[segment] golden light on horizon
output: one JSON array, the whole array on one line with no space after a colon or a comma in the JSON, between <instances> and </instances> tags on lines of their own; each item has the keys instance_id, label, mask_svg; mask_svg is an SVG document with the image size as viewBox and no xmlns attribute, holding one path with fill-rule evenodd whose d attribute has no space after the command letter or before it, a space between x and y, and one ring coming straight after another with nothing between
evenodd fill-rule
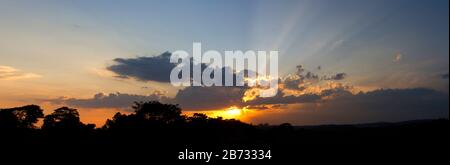
<instances>
[{"instance_id":1,"label":"golden light on horizon","mask_svg":"<svg viewBox=\"0 0 450 165\"><path fill-rule=\"evenodd\" d=\"M245 116L252 110L250 110L245 107L241 108L236 106L229 106L231 107L220 110L202 111L196 111L196 113L202 113L208 116L208 117L215 118L220 117L224 119L234 119L241 120L245 119ZM193 112L188 112L184 114L186 114L189 116L193 114Z\"/></svg>"},{"instance_id":2,"label":"golden light on horizon","mask_svg":"<svg viewBox=\"0 0 450 165\"><path fill-rule=\"evenodd\" d=\"M234 106L232 107L231 107L227 110L225 112L227 115L232 116L240 116L242 112L242 110Z\"/></svg>"},{"instance_id":3,"label":"golden light on horizon","mask_svg":"<svg viewBox=\"0 0 450 165\"><path fill-rule=\"evenodd\" d=\"M225 119L240 119L240 118L243 114L243 112L244 110L236 106L232 106L224 110L215 111L208 115L207 113L207 115L211 117L221 117Z\"/></svg>"}]
</instances>

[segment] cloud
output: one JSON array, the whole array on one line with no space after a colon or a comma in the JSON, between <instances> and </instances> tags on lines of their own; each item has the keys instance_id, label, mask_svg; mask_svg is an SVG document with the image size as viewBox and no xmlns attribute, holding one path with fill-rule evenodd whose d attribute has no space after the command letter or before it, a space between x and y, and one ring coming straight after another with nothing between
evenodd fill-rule
<instances>
[{"instance_id":1,"label":"cloud","mask_svg":"<svg viewBox=\"0 0 450 165\"><path fill-rule=\"evenodd\" d=\"M336 86L332 88L323 89L322 91L314 93L306 93L298 95L287 95L283 90L279 90L276 96L272 97L263 98L259 97L256 97L255 99L248 101L244 103L244 106L249 106L272 105L285 105L289 104L312 103L320 103L326 100L332 99L338 97L344 96L353 95L353 93L349 91L352 87L340 85L341 86Z\"/></svg>"},{"instance_id":2,"label":"cloud","mask_svg":"<svg viewBox=\"0 0 450 165\"><path fill-rule=\"evenodd\" d=\"M285 78L282 81L282 83L286 89L298 90L301 91L305 89L304 85L307 83L312 82L316 82L320 80L318 75L310 71L306 71L304 67L302 65L298 65L296 66L297 70L296 73L294 75L290 75Z\"/></svg>"},{"instance_id":3,"label":"cloud","mask_svg":"<svg viewBox=\"0 0 450 165\"><path fill-rule=\"evenodd\" d=\"M303 91L314 84L318 84L324 81L329 81L333 80L336 81L343 80L347 77L347 73L337 73L333 75L320 75L310 71L307 71L302 65L298 65L296 73L294 75L290 75L284 78L281 82L281 83L284 87L286 89L290 90ZM320 70L323 68L320 66L316 69Z\"/></svg>"},{"instance_id":4,"label":"cloud","mask_svg":"<svg viewBox=\"0 0 450 165\"><path fill-rule=\"evenodd\" d=\"M395 54L393 61L393 62L397 63L401 61L404 55L402 53L399 53Z\"/></svg>"},{"instance_id":5,"label":"cloud","mask_svg":"<svg viewBox=\"0 0 450 165\"><path fill-rule=\"evenodd\" d=\"M334 117L341 120L345 118L351 117L352 120L359 122L397 121L418 119L439 118L448 118L448 108L449 110L448 94L447 94L430 89L422 88L413 88L411 89L381 89L353 95L345 95L331 100L324 103L319 109L324 111L324 114L328 112L336 116Z\"/></svg>"},{"instance_id":6,"label":"cloud","mask_svg":"<svg viewBox=\"0 0 450 165\"><path fill-rule=\"evenodd\" d=\"M174 63L170 63L170 58L172 54L168 51L157 56L151 57L141 57L124 59L122 58L117 58L113 60L116 64L107 67L106 69L114 73L116 77L126 79L133 78L140 81L153 81L165 83L170 83L170 74L173 68L175 68L178 64ZM194 66L200 65L201 71L205 70L208 66L205 63L199 64L190 58L190 75L192 80ZM223 75L229 72L225 72L225 68L222 68Z\"/></svg>"},{"instance_id":7,"label":"cloud","mask_svg":"<svg viewBox=\"0 0 450 165\"><path fill-rule=\"evenodd\" d=\"M354 94L350 91L350 90L354 87L350 86L338 86L336 87L322 90L319 95L323 98L324 97L336 97L349 96Z\"/></svg>"},{"instance_id":8,"label":"cloud","mask_svg":"<svg viewBox=\"0 0 450 165\"><path fill-rule=\"evenodd\" d=\"M326 80L336 80L336 81L345 79L347 76L347 74L345 73L338 73L329 77L325 77Z\"/></svg>"},{"instance_id":9,"label":"cloud","mask_svg":"<svg viewBox=\"0 0 450 165\"><path fill-rule=\"evenodd\" d=\"M19 70L12 67L6 66L1 66L0 64L0 80L13 80L22 79L39 78L43 76L37 74L31 73L26 73L22 72Z\"/></svg>"},{"instance_id":10,"label":"cloud","mask_svg":"<svg viewBox=\"0 0 450 165\"><path fill-rule=\"evenodd\" d=\"M301 79L297 77L288 77L283 81L282 81L284 86L286 89L290 89L295 90L302 91L306 88L303 86L299 86L303 84L303 79Z\"/></svg>"},{"instance_id":11,"label":"cloud","mask_svg":"<svg viewBox=\"0 0 450 165\"><path fill-rule=\"evenodd\" d=\"M60 104L81 108L119 108L124 109L128 108L136 101L159 101L167 103L179 104L184 110L189 111L220 110L233 106L243 107L246 106L252 106L256 107L260 105L287 104L311 102L320 100L320 96L312 94L311 95L293 96L283 96L280 94L274 97L266 98L260 98L244 103L242 98L247 88L245 87L236 87L215 86L211 87L188 87L180 90L175 97L169 98L158 93L147 95L139 95L120 93L105 94L101 93L96 94L91 98L82 99L76 98L66 98L62 97L53 99L42 99L41 102L49 102L53 104L62 105Z\"/></svg>"},{"instance_id":12,"label":"cloud","mask_svg":"<svg viewBox=\"0 0 450 165\"><path fill-rule=\"evenodd\" d=\"M139 95L120 93L113 93L106 95L102 93L98 93L91 98L84 99L70 98L64 98L64 97L53 99L47 99L41 101L48 102L55 104L63 104L69 106L77 107L82 108L119 108L123 109L131 107L134 102L145 101L150 101L155 100L164 101L168 98L157 93L151 94L146 96L144 95Z\"/></svg>"},{"instance_id":13,"label":"cloud","mask_svg":"<svg viewBox=\"0 0 450 165\"><path fill-rule=\"evenodd\" d=\"M356 94L347 93L331 99L322 100L318 102L306 103L299 105L293 105L283 110L271 111L266 110L264 115L261 115L257 118L253 118L251 122L257 123L264 122L274 123L289 122L298 125L336 124L351 124L360 123L383 122L394 122L401 121L425 119L448 118L449 112L449 98L448 94L430 89L420 88L414 88L410 89L380 89L368 92L363 92Z\"/></svg>"},{"instance_id":14,"label":"cloud","mask_svg":"<svg viewBox=\"0 0 450 165\"><path fill-rule=\"evenodd\" d=\"M215 86L211 87L188 87L180 90L175 97L171 98L165 96L160 91L156 91L152 94L148 95L141 95L121 93L115 93L107 94L99 93L90 98L83 99L75 98L66 98L62 97L54 99L41 99L42 102L49 102L53 104L62 105L60 104L81 108L116 108L125 109L130 107L136 101L160 101L166 103L180 104L183 110L220 110L234 105L239 106L242 102L242 96L246 89L245 87L218 87Z\"/></svg>"},{"instance_id":15,"label":"cloud","mask_svg":"<svg viewBox=\"0 0 450 165\"><path fill-rule=\"evenodd\" d=\"M140 81L151 81L162 82L167 83L165 82L170 82L170 73L172 69L177 65L173 63L170 63L170 59L171 53L165 52L160 55L152 57L142 57L123 59L125 58L117 58L113 60L117 63L108 67L107 66L107 70L114 72L120 78L133 78Z\"/></svg>"},{"instance_id":16,"label":"cloud","mask_svg":"<svg viewBox=\"0 0 450 165\"><path fill-rule=\"evenodd\" d=\"M248 101L244 104L247 106L267 105L274 104L287 104L306 103L310 103L318 101L321 99L321 96L316 94L305 94L297 96L289 95L291 96L284 96L283 92L281 91L282 90L278 91L277 95L273 97L265 97L267 98L257 97L256 99Z\"/></svg>"},{"instance_id":17,"label":"cloud","mask_svg":"<svg viewBox=\"0 0 450 165\"><path fill-rule=\"evenodd\" d=\"M218 110L226 108L232 106L240 106L242 103L242 98L244 94L247 89L246 87L235 87L215 86L210 87L188 87L179 91L173 100L173 102L180 104L180 106L187 110Z\"/></svg>"}]
</instances>

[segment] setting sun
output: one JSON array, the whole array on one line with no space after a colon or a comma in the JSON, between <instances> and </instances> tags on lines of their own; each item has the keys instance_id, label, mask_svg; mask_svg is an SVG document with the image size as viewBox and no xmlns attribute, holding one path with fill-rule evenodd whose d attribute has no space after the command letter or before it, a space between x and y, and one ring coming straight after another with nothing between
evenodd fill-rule
<instances>
[{"instance_id":1,"label":"setting sun","mask_svg":"<svg viewBox=\"0 0 450 165\"><path fill-rule=\"evenodd\" d=\"M253 111L249 109L246 107L242 107L242 108L235 106L230 106L230 107L225 109L219 110L200 111L190 112L184 112L184 114L188 116L192 116L195 113L201 113L206 115L211 118L216 118L220 117L224 119L234 119L242 121L246 121L248 119L248 115L252 114Z\"/></svg>"},{"instance_id":2,"label":"setting sun","mask_svg":"<svg viewBox=\"0 0 450 165\"><path fill-rule=\"evenodd\" d=\"M204 112L207 116L212 117L221 117L225 119L241 119L244 114L244 112L247 110L244 108L240 108L236 106L232 106L228 108L223 110L211 111L207 112L209 111Z\"/></svg>"},{"instance_id":3,"label":"setting sun","mask_svg":"<svg viewBox=\"0 0 450 165\"><path fill-rule=\"evenodd\" d=\"M226 114L230 116L240 116L242 111L242 110L236 107L230 107L229 109L225 111L225 115Z\"/></svg>"}]
</instances>

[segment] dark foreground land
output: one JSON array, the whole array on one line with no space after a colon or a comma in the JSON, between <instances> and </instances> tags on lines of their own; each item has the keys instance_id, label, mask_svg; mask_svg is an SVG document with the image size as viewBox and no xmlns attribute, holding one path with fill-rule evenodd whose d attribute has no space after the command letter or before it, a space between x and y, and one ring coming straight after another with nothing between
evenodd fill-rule
<instances>
[{"instance_id":1,"label":"dark foreground land","mask_svg":"<svg viewBox=\"0 0 450 165\"><path fill-rule=\"evenodd\" d=\"M72 163L85 164L94 161L105 164L111 162L129 164L164 164L172 161L178 164L205 164L206 160L178 160L180 152L190 151L201 152L212 152L221 156L211 158L208 163L225 163L230 164L240 162L252 164L265 163L273 164L286 162L282 164L311 164L305 162L350 163L366 164L371 163L405 163L421 161L428 164L433 164L438 161L447 160L449 147L448 136L449 119L411 121L396 123L385 123L354 125L339 125L296 127L286 123L278 126L257 125L251 125L235 120L224 120L220 118L209 118L200 113L190 117L181 116L181 110L175 105L163 104L155 102L137 103L134 107L136 112L129 115L117 114L102 127L97 129L92 125L87 125L80 122L76 110L64 107L57 110L52 114L45 116L33 112L39 107L23 107L0 110L0 143L1 147L0 164L10 158L17 162L28 161L64 164ZM270 150L271 159L257 160L239 160L223 160L224 150ZM34 118L44 118L44 125L40 128L34 128L31 124L35 122Z\"/></svg>"}]
</instances>

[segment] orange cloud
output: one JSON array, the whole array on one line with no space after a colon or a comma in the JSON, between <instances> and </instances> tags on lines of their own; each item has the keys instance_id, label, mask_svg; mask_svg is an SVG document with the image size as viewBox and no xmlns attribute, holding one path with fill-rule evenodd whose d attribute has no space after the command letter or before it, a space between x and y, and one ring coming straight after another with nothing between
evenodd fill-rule
<instances>
[{"instance_id":1,"label":"orange cloud","mask_svg":"<svg viewBox=\"0 0 450 165\"><path fill-rule=\"evenodd\" d=\"M19 70L9 66L4 66L0 65L0 80L11 80L24 79L35 78L39 78L43 76L37 74L31 73L26 73L22 72Z\"/></svg>"}]
</instances>

